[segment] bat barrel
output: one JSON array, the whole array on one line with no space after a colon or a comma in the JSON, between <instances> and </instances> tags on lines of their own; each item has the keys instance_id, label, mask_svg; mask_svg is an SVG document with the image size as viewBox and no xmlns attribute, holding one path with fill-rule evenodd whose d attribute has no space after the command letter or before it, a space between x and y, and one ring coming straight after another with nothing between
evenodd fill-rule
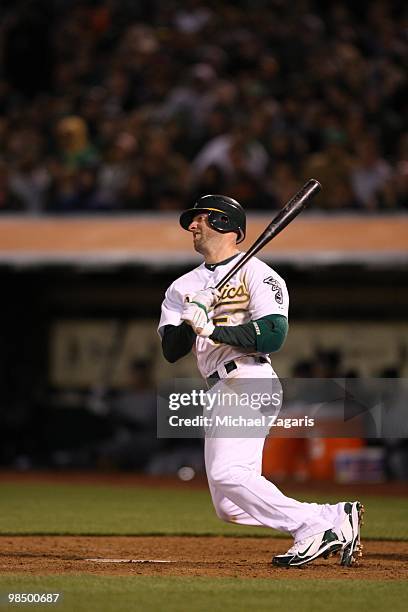
<instances>
[{"instance_id":1,"label":"bat barrel","mask_svg":"<svg viewBox=\"0 0 408 612\"><path fill-rule=\"evenodd\" d=\"M217 283L216 288L221 289L243 265L269 242L273 238L281 232L306 206L312 197L314 197L321 189L320 183L314 179L310 179L292 198L277 215L246 253L242 256L228 273Z\"/></svg>"},{"instance_id":2,"label":"bat barrel","mask_svg":"<svg viewBox=\"0 0 408 612\"><path fill-rule=\"evenodd\" d=\"M278 214L266 230L269 240L275 236L281 231L305 208L311 198L315 196L321 189L320 183L314 179L310 179L293 197Z\"/></svg>"}]
</instances>

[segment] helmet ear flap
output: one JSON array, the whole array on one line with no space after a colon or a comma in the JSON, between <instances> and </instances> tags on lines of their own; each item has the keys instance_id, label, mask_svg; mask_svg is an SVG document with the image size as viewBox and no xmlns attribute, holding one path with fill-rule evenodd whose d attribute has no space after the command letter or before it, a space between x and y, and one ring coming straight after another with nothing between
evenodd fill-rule
<instances>
[{"instance_id":1,"label":"helmet ear flap","mask_svg":"<svg viewBox=\"0 0 408 612\"><path fill-rule=\"evenodd\" d=\"M229 215L225 212L221 211L209 211L208 218L208 222L210 226L213 229L221 233L235 232L239 238L239 236L236 225Z\"/></svg>"}]
</instances>

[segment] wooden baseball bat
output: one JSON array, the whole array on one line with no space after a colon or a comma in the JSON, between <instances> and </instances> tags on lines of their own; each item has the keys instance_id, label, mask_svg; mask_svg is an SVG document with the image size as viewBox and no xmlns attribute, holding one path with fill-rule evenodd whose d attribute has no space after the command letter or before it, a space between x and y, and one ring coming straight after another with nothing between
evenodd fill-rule
<instances>
[{"instance_id":1,"label":"wooden baseball bat","mask_svg":"<svg viewBox=\"0 0 408 612\"><path fill-rule=\"evenodd\" d=\"M280 211L248 250L237 262L231 269L216 285L216 289L221 289L247 261L257 253L276 236L305 208L309 202L321 189L320 183L314 179L309 179L306 183L286 204Z\"/></svg>"}]
</instances>

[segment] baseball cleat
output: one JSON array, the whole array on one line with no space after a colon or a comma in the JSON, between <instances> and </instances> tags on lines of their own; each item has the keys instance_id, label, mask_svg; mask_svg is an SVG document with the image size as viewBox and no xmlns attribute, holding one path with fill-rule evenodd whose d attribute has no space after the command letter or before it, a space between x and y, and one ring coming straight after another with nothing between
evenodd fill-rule
<instances>
[{"instance_id":1,"label":"baseball cleat","mask_svg":"<svg viewBox=\"0 0 408 612\"><path fill-rule=\"evenodd\" d=\"M328 530L295 543L285 554L277 555L272 559L272 564L277 566L284 567L301 566L314 560L321 556L327 557L342 549L343 545L336 534L333 530Z\"/></svg>"},{"instance_id":2,"label":"baseball cleat","mask_svg":"<svg viewBox=\"0 0 408 612\"><path fill-rule=\"evenodd\" d=\"M358 560L363 556L363 546L360 539L360 529L363 523L364 506L358 501L344 503L344 509L345 517L338 531L338 538L343 541L340 563L343 566L349 567L358 565Z\"/></svg>"}]
</instances>

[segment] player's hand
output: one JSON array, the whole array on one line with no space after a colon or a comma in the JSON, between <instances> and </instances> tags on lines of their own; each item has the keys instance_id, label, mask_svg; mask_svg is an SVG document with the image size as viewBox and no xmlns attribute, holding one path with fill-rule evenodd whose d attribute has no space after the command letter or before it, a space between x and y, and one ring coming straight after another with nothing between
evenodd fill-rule
<instances>
[{"instance_id":1,"label":"player's hand","mask_svg":"<svg viewBox=\"0 0 408 612\"><path fill-rule=\"evenodd\" d=\"M203 305L207 310L207 311L211 309L219 298L221 294L216 288L211 287L200 291L191 298L191 301L193 301Z\"/></svg>"},{"instance_id":2,"label":"player's hand","mask_svg":"<svg viewBox=\"0 0 408 612\"><path fill-rule=\"evenodd\" d=\"M193 302L189 302L184 305L183 311L181 315L181 319L187 322L193 329L197 335L206 326L210 319L209 318L207 310L204 305Z\"/></svg>"}]
</instances>

